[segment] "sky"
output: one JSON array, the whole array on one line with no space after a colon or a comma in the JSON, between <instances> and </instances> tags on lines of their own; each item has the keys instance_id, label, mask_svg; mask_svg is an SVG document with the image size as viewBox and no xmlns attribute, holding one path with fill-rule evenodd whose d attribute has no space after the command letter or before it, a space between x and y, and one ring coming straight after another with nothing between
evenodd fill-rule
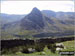
<instances>
[{"instance_id":1,"label":"sky","mask_svg":"<svg viewBox=\"0 0 75 56\"><path fill-rule=\"evenodd\" d=\"M26 14L30 13L33 8L36 7L40 10L42 11L43 10L51 10L56 12L60 11L65 12L74 12L74 1L1 1L1 13L14 14Z\"/></svg>"}]
</instances>

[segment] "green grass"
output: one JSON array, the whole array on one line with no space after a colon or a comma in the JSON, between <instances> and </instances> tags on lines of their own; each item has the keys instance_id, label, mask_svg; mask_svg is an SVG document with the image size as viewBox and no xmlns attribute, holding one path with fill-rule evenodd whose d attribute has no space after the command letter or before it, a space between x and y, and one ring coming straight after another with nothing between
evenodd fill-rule
<instances>
[{"instance_id":1,"label":"green grass","mask_svg":"<svg viewBox=\"0 0 75 56\"><path fill-rule=\"evenodd\" d=\"M66 48L66 49L62 51L75 51L75 47L74 43L75 45L75 40L71 40L73 41L68 41L62 42Z\"/></svg>"}]
</instances>

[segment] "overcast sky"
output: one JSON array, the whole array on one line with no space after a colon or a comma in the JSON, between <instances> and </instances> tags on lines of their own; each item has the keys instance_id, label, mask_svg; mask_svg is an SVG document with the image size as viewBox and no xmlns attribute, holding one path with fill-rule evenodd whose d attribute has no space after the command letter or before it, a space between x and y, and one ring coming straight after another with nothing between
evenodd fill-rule
<instances>
[{"instance_id":1,"label":"overcast sky","mask_svg":"<svg viewBox=\"0 0 75 56\"><path fill-rule=\"evenodd\" d=\"M52 10L56 12L60 11L65 12L74 12L74 2L72 1L2 1L1 4L1 13L14 14L28 14L32 9L32 8L36 7L40 10Z\"/></svg>"}]
</instances>

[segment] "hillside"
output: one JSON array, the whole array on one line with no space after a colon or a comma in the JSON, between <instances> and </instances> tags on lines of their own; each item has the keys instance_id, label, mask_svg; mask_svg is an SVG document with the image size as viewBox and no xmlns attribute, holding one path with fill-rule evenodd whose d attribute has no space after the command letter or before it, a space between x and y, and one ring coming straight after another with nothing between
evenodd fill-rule
<instances>
[{"instance_id":1,"label":"hillside","mask_svg":"<svg viewBox=\"0 0 75 56\"><path fill-rule=\"evenodd\" d=\"M48 10L45 10L41 11L37 8L35 8L37 7L33 8L31 12L23 18L21 20L17 21L10 23L12 22L3 25L1 29L2 29L3 35L7 33L9 36L9 32L11 35L17 34L18 35L27 35L25 34L30 35L35 35L43 33L45 34L49 33L53 35L54 33L57 34L61 33L61 36L63 32L65 35L65 32L69 33L71 35L72 34L73 36L74 32L75 25L74 22L75 16L74 15L75 13L73 12L56 12ZM51 36L50 34L49 36Z\"/></svg>"}]
</instances>

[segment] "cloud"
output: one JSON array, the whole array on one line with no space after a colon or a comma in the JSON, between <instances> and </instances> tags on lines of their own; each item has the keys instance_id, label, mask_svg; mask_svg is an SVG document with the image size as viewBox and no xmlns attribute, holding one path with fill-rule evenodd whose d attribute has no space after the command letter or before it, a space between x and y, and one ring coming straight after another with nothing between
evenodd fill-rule
<instances>
[{"instance_id":1,"label":"cloud","mask_svg":"<svg viewBox=\"0 0 75 56\"><path fill-rule=\"evenodd\" d=\"M72 11L73 13L74 9L73 11L74 7L74 5L73 1L5 1L1 2L1 13L15 14L25 14L29 13L32 9L34 7L36 7L41 10L52 10L57 12L58 11L65 11L63 12Z\"/></svg>"}]
</instances>

